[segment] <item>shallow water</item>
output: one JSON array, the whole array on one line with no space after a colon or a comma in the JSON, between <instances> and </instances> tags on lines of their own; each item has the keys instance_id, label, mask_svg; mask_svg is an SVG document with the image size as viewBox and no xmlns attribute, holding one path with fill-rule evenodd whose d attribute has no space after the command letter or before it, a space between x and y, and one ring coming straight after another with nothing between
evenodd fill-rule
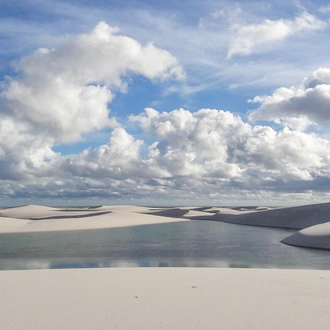
<instances>
[{"instance_id":1,"label":"shallow water","mask_svg":"<svg viewBox=\"0 0 330 330\"><path fill-rule=\"evenodd\" d=\"M55 232L23 233L0 234L0 270L11 269L67 268L88 267L217 267L285 268L304 269L330 269L330 252L293 247L279 243L282 239L292 234L291 230L235 225L219 222L203 221L186 222L138 226L121 228Z\"/></svg>"}]
</instances>

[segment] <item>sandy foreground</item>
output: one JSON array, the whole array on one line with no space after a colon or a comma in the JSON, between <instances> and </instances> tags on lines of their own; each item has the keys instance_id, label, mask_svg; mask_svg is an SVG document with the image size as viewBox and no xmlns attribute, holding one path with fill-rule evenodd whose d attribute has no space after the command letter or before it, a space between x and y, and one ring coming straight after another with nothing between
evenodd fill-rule
<instances>
[{"instance_id":1,"label":"sandy foreground","mask_svg":"<svg viewBox=\"0 0 330 330\"><path fill-rule=\"evenodd\" d=\"M0 323L2 329L162 329L325 329L330 329L330 271L241 269L171 268L112 268L103 269L47 270L11 271L0 272Z\"/></svg>"}]
</instances>

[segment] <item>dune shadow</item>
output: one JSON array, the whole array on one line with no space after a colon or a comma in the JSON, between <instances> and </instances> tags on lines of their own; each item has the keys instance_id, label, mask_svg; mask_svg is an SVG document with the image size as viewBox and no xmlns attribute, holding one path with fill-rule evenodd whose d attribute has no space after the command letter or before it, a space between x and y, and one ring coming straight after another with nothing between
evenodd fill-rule
<instances>
[{"instance_id":1,"label":"dune shadow","mask_svg":"<svg viewBox=\"0 0 330 330\"><path fill-rule=\"evenodd\" d=\"M82 218L92 217L101 215L108 214L112 213L112 211L103 211L101 212L95 212L88 214L70 215L54 216L44 217L40 217L30 218L30 220L46 220L63 219Z\"/></svg>"},{"instance_id":2,"label":"dune shadow","mask_svg":"<svg viewBox=\"0 0 330 330\"><path fill-rule=\"evenodd\" d=\"M190 211L188 210L183 210L175 208L173 209L168 209L160 211L152 212L143 213L145 214L159 216L177 218L181 218Z\"/></svg>"}]
</instances>

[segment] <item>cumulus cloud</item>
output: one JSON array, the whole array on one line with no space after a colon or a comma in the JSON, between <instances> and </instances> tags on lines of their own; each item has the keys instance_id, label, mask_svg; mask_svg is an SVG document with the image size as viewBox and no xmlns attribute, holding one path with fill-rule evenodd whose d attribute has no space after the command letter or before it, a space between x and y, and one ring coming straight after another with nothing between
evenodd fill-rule
<instances>
[{"instance_id":1,"label":"cumulus cloud","mask_svg":"<svg viewBox=\"0 0 330 330\"><path fill-rule=\"evenodd\" d=\"M330 180L329 140L303 130L312 122L323 122L329 120L327 107L330 70L321 68L304 80L300 87L280 88L273 95L256 97L252 102L260 102L260 108L251 113L250 118L256 120L263 119L274 120L284 126L281 130L244 121L241 116L228 111L213 109L203 109L193 112L183 109L161 112L148 107L143 113L130 116L130 127L136 125L143 139L117 124L107 108L117 93L127 91L126 79L133 75L141 75L153 81L161 81L169 78L184 79L184 73L177 61L171 54L150 44L143 46L134 39L119 35L117 30L102 22L91 32L80 36L55 49L41 49L17 62L15 66L17 74L3 83L0 104L0 196L12 198L38 198L118 199L128 201L137 197L147 203L151 200L164 202L167 197L172 201L189 200L233 200L238 194L246 200L253 198L266 200L275 191L308 193L308 189L329 189L319 183ZM83 134L113 126L108 143L85 150L78 154L64 155L54 152L54 146L58 143L76 142ZM312 29L310 21L305 17L302 22L295 21L296 31Z\"/></svg>"},{"instance_id":2,"label":"cumulus cloud","mask_svg":"<svg viewBox=\"0 0 330 330\"><path fill-rule=\"evenodd\" d=\"M304 79L299 87L294 86L289 88L283 87L276 89L272 95L264 96L257 96L249 102L256 103L262 104L258 109L250 113L250 120L254 121L259 120L273 120L279 122L290 122L292 127L304 129L313 123L323 124L330 121L330 69L326 68L320 68L312 73L312 75Z\"/></svg>"},{"instance_id":3,"label":"cumulus cloud","mask_svg":"<svg viewBox=\"0 0 330 330\"><path fill-rule=\"evenodd\" d=\"M134 137L123 128L114 128L108 143L92 149L87 149L79 154L53 157L49 162L39 165L39 169L33 168L22 168L22 172L34 174L34 180L24 184L2 180L2 194L8 196L40 197L44 195L50 198L72 198L124 200L141 200L145 203L153 203L158 200L162 203L169 203L183 199L198 202L202 198L204 202L219 199L233 198L238 192L246 201L250 198L268 198L277 192L286 193L301 193L309 195L309 189L317 190L319 183L330 179L330 158L329 154L330 142L312 133L306 133L286 127L279 132L268 126L252 125L243 121L241 117L227 111L212 109L202 109L194 113L183 109L174 110L169 112L159 112L154 109L148 108L142 113L129 119L140 126L144 136L150 136L146 141Z\"/></svg>"},{"instance_id":4,"label":"cumulus cloud","mask_svg":"<svg viewBox=\"0 0 330 330\"><path fill-rule=\"evenodd\" d=\"M41 170L41 166L48 167L47 162L51 159L58 156L51 150L55 143L75 142L81 138L82 134L118 125L115 119L110 117L108 105L113 100L115 93L120 91L124 92L127 88L125 82L129 75L141 75L153 81L169 79L184 79L184 73L177 61L169 52L158 48L150 43L144 46L134 39L120 35L116 29L101 21L89 34L83 34L72 40L66 42L55 49L46 49L42 48L16 62L14 67L17 74L12 77L8 77L1 85L2 89L0 97L0 161L7 162L2 164L5 169L1 171L1 176L9 176L9 173L29 173L30 168Z\"/></svg>"},{"instance_id":5,"label":"cumulus cloud","mask_svg":"<svg viewBox=\"0 0 330 330\"><path fill-rule=\"evenodd\" d=\"M80 138L81 134L94 130L99 130L108 126L115 125L115 121L110 119L107 105L113 100L115 90L125 90L125 84L122 78L129 74L137 74L142 75L152 80L162 80L170 77L183 78L183 72L176 60L171 54L150 44L143 46L135 40L115 33L119 32L102 21L94 29L91 33L81 35L77 38L53 50L45 49L40 49L16 63L15 68L20 75L9 80L2 94L4 106L1 110L12 116L28 122L35 130L46 132L58 141L64 142L75 141Z\"/></svg>"},{"instance_id":6,"label":"cumulus cloud","mask_svg":"<svg viewBox=\"0 0 330 330\"><path fill-rule=\"evenodd\" d=\"M88 149L79 154L60 158L51 166L55 166L65 173L69 173L73 176L80 177L100 178L105 177L119 180L123 180L131 178L145 178L166 176L166 172L153 166L152 159L149 160L141 158L140 151L143 141L135 139L122 128L116 128L112 133L108 144L100 146L94 149Z\"/></svg>"},{"instance_id":7,"label":"cumulus cloud","mask_svg":"<svg viewBox=\"0 0 330 330\"><path fill-rule=\"evenodd\" d=\"M253 24L249 25L235 24L232 27L236 34L230 43L227 55L227 58L231 58L234 55L249 55L254 52L259 50L264 45L283 40L288 37L300 33L311 31L316 31L324 29L328 24L305 11L298 16L297 16L292 20L287 19L271 20L266 20L260 24Z\"/></svg>"},{"instance_id":8,"label":"cumulus cloud","mask_svg":"<svg viewBox=\"0 0 330 330\"><path fill-rule=\"evenodd\" d=\"M7 116L0 115L0 180L6 179L17 180L22 180L35 177L36 171L39 171L40 175L45 175L47 171L47 161L56 157L56 153L52 150L53 140L52 138L41 134L35 134L30 126L25 123Z\"/></svg>"},{"instance_id":9,"label":"cumulus cloud","mask_svg":"<svg viewBox=\"0 0 330 330\"><path fill-rule=\"evenodd\" d=\"M319 138L315 135L291 130L287 127L278 132L267 126L252 126L246 123L238 116L227 111L207 109L202 109L194 113L181 109L170 112L159 113L153 109L146 109L146 112L137 116L131 116L131 120L139 122L143 129L159 139L149 147L149 156L162 168L172 175L191 176L203 178L215 178L223 180L236 180L249 181L249 170L258 168L260 181L270 177L274 180L279 177L289 180L296 179L309 180L322 169L327 169L330 163L327 150L330 146L329 141Z\"/></svg>"}]
</instances>

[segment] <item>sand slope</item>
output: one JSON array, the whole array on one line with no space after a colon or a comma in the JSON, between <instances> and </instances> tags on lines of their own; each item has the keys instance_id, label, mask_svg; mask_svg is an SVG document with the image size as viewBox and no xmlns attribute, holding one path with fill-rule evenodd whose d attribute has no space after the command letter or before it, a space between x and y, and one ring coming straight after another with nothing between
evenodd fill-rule
<instances>
[{"instance_id":1,"label":"sand slope","mask_svg":"<svg viewBox=\"0 0 330 330\"><path fill-rule=\"evenodd\" d=\"M228 214L222 213L218 213L213 216L211 220L215 220L238 224L286 228L297 229L301 229L330 221L330 203L323 203L321 204L316 204L292 207L279 208L267 210L251 211L247 211L243 213Z\"/></svg>"},{"instance_id":2,"label":"sand slope","mask_svg":"<svg viewBox=\"0 0 330 330\"><path fill-rule=\"evenodd\" d=\"M325 330L329 329L330 301L330 271L322 271L239 269L163 268L116 268L111 269L40 270L36 271L8 271L0 272L0 324L3 329L31 330L58 329L138 329L149 330L160 329L199 329L265 329L270 330L274 329Z\"/></svg>"},{"instance_id":3,"label":"sand slope","mask_svg":"<svg viewBox=\"0 0 330 330\"><path fill-rule=\"evenodd\" d=\"M76 209L62 209L50 208L33 205L29 205L20 207L0 210L0 233L13 232L28 232L49 231L78 230L102 228L111 228L140 225L156 224L183 221L189 221L186 219L165 217L161 217L148 214L149 208L124 206L118 207L107 207Z\"/></svg>"},{"instance_id":4,"label":"sand slope","mask_svg":"<svg viewBox=\"0 0 330 330\"><path fill-rule=\"evenodd\" d=\"M312 226L299 231L281 241L284 242L283 243L296 246L330 250L330 222L328 222L323 224Z\"/></svg>"},{"instance_id":5,"label":"sand slope","mask_svg":"<svg viewBox=\"0 0 330 330\"><path fill-rule=\"evenodd\" d=\"M15 218L24 219L29 219L35 217L51 214L56 214L56 208L49 207L37 205L23 205L25 206L12 207L10 208L0 209L0 216L3 217Z\"/></svg>"},{"instance_id":6,"label":"sand slope","mask_svg":"<svg viewBox=\"0 0 330 330\"><path fill-rule=\"evenodd\" d=\"M156 210L150 209L147 213L164 217L172 217L189 219L194 220L200 220L221 221L235 224L259 226L296 229L301 229L330 221L330 203L323 203L321 204L317 204L289 207L277 208L273 209L265 207L256 206L250 207L218 208L214 207L210 208L191 208L181 207L161 209Z\"/></svg>"}]
</instances>

